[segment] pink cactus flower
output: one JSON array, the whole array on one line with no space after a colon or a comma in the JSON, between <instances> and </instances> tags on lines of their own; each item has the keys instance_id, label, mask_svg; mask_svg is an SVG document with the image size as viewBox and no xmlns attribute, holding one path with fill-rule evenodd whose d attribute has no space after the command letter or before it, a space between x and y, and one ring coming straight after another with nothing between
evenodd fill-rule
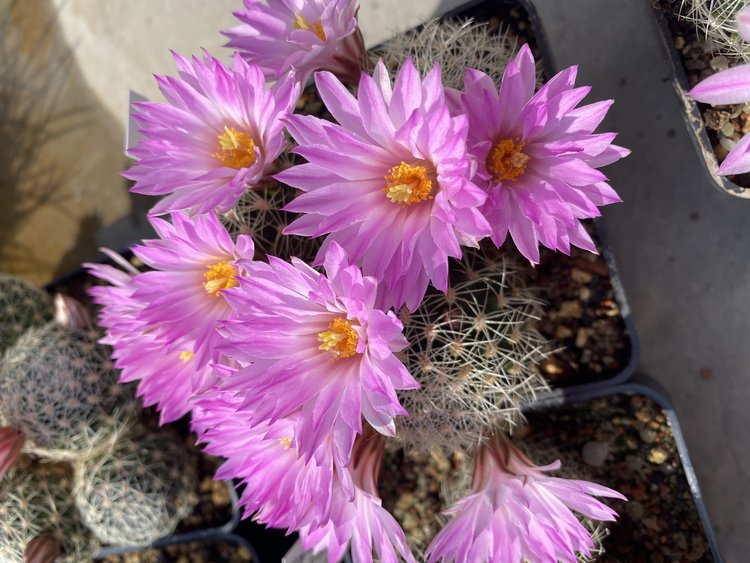
<instances>
[{"instance_id":1,"label":"pink cactus flower","mask_svg":"<svg viewBox=\"0 0 750 563\"><path fill-rule=\"evenodd\" d=\"M688 95L699 102L715 105L723 105L745 103L750 101L750 64L743 64L723 70L704 79L689 91ZM718 169L717 174L722 176L740 174L750 172L750 135L744 135L730 151ZM750 42L750 5L741 10L737 15L738 30L745 41Z\"/></svg>"},{"instance_id":2,"label":"pink cactus flower","mask_svg":"<svg viewBox=\"0 0 750 563\"><path fill-rule=\"evenodd\" d=\"M471 493L445 512L454 518L435 536L426 553L428 562L490 561L501 563L517 563L521 561L576 563L578 552L590 557L590 550L594 545L589 533L572 511L596 520L613 521L617 515L614 511L593 497L598 496L626 500L621 494L613 490L590 482L552 477L545 474L560 467L559 461L544 467L536 466L505 437L500 434L479 449L476 455Z\"/></svg>"},{"instance_id":3,"label":"pink cactus flower","mask_svg":"<svg viewBox=\"0 0 750 563\"><path fill-rule=\"evenodd\" d=\"M148 240L133 249L137 256L155 271L141 273L116 254L108 252L110 258L120 265L122 270L107 265L85 264L91 273L113 285L93 287L90 291L96 303L102 306L99 315L99 324L108 330L102 342L113 346L113 357L122 382L139 381L138 392L146 406L157 405L163 423L176 420L190 411L195 393L211 384L217 375L210 362L225 362L212 348L217 336L215 332L218 321L227 319L233 312L223 297L226 289L236 286L238 277L245 274L254 253L252 239L244 235L239 236L235 245L214 214L190 218L180 213L172 215L173 224L152 217L150 221L162 239Z\"/></svg>"},{"instance_id":4,"label":"pink cactus flower","mask_svg":"<svg viewBox=\"0 0 750 563\"><path fill-rule=\"evenodd\" d=\"M240 277L246 274L254 255L254 243L248 235L239 235L235 244L214 213L191 218L181 213L171 214L172 223L152 216L149 220L160 238L148 240L133 248L134 255L153 270L134 277L133 299L145 303L137 318L155 329L168 345L175 347L183 338L195 343L187 352L195 355L196 367L200 368L218 357L211 349L217 338L215 330L218 321L227 319L233 312L226 300L225 290L238 285Z\"/></svg>"},{"instance_id":5,"label":"pink cactus flower","mask_svg":"<svg viewBox=\"0 0 750 563\"><path fill-rule=\"evenodd\" d=\"M174 54L179 77L157 76L157 82L168 103L145 102L136 104L134 117L144 138L131 152L138 162L122 175L136 182L131 191L148 195L165 196L150 212L157 215L172 211L188 210L192 213L225 212L235 204L245 190L255 187L285 147L285 140L281 118L293 111L299 89L291 78L282 78L273 87L266 87L264 75L258 67L247 63L237 54L229 70L218 60L205 53L203 60L194 57L192 61Z\"/></svg>"},{"instance_id":6,"label":"pink cactus flower","mask_svg":"<svg viewBox=\"0 0 750 563\"><path fill-rule=\"evenodd\" d=\"M310 116L290 116L287 120L289 131L300 146L294 150L309 162L290 168L275 176L278 180L304 191L285 209L305 214L288 226L284 233L317 237L328 234L317 257L319 263L333 243L341 245L368 276L378 278L380 288L377 305L381 310L406 304L412 311L420 304L430 282L439 290L447 290L449 257L461 258L461 244L476 245L477 240L489 234L489 225L479 210L486 197L485 193L470 181L474 171L465 146L467 123L464 117L450 115L437 65L423 80L409 59L400 70L393 86L383 63L379 62L372 77L362 74L356 99L331 73L316 73L316 85L325 104L339 125Z\"/></svg>"},{"instance_id":7,"label":"pink cactus flower","mask_svg":"<svg viewBox=\"0 0 750 563\"><path fill-rule=\"evenodd\" d=\"M244 0L245 8L233 14L243 23L222 33L230 39L226 46L236 49L247 61L259 65L269 79L275 79L290 71L294 73L298 82L305 83L315 70L328 70L346 81L356 85L362 70L367 68L367 56L356 18L358 9L356 0L270 0L266 3L256 0Z\"/></svg>"},{"instance_id":8,"label":"pink cactus flower","mask_svg":"<svg viewBox=\"0 0 750 563\"><path fill-rule=\"evenodd\" d=\"M419 386L394 354L407 346L400 321L392 312L385 313L373 307L378 284L374 278L364 277L356 266L350 265L346 253L336 244L332 244L325 258L326 277L295 258L291 264L270 256L268 264L255 262L248 278L240 280L239 287L226 292L228 301L235 311L234 318L222 324L223 343L218 349L244 367L224 379L222 385L243 399L242 407L250 412L249 419L254 424L298 414L298 426L293 445L308 459L332 432L335 460L342 466L347 465L355 436L362 431L362 416L380 432L390 435L395 433L394 417L407 414L399 402L395 391Z\"/></svg>"},{"instance_id":9,"label":"pink cactus flower","mask_svg":"<svg viewBox=\"0 0 750 563\"><path fill-rule=\"evenodd\" d=\"M199 387L201 382L208 380L212 369L208 366L195 370L193 343L183 339L170 348L155 326L150 326L138 317L147 304L133 298L134 287L133 278L139 275L139 271L117 254L107 249L101 249L108 257L123 269L119 269L109 265L90 263L83 264L91 274L111 284L107 286L94 286L88 291L99 306L99 326L106 329L106 334L100 341L113 347L112 356L120 373L120 382L139 381L137 396L141 397L145 406L155 405L160 413L160 422L164 424L178 419L191 411L194 386Z\"/></svg>"},{"instance_id":10,"label":"pink cactus flower","mask_svg":"<svg viewBox=\"0 0 750 563\"><path fill-rule=\"evenodd\" d=\"M299 532L304 549L318 553L325 548L330 563L340 561L346 549L350 546L353 563L373 563L373 547L378 561L395 563L400 559L409 563L415 563L402 530L392 515L383 508L376 488L384 450L384 439L373 432L367 432L357 438L352 455L351 476L354 486L353 496L347 494L338 482L334 483L329 519L322 523L304 526Z\"/></svg>"},{"instance_id":11,"label":"pink cactus flower","mask_svg":"<svg viewBox=\"0 0 750 563\"><path fill-rule=\"evenodd\" d=\"M243 509L243 517L253 516L254 520L262 524L294 531L303 526L326 520L329 514L334 473L334 464L329 440L324 441L309 460L305 460L294 445L297 430L296 417L279 419L271 423L252 424L248 410L242 408L241 401L233 397L231 393L210 391L198 399L193 418L193 427L198 433L207 453L222 457L226 460L216 474L216 479L237 479L242 487L240 505Z\"/></svg>"},{"instance_id":12,"label":"pink cactus flower","mask_svg":"<svg viewBox=\"0 0 750 563\"><path fill-rule=\"evenodd\" d=\"M596 253L596 248L579 220L599 216L598 206L619 202L620 198L608 184L605 176L596 168L615 162L630 152L613 144L614 133L593 134L612 102L606 101L575 108L589 91L588 87L573 88L577 67L572 67L557 74L535 94L536 78L535 62L528 46L524 45L515 59L507 67L499 91L487 74L467 68L462 104L469 122L468 145L478 164L475 182L486 190L489 196L483 210L492 227L492 240L499 248L509 233L521 253L534 264L539 262L539 244L569 254L571 244Z\"/></svg>"}]
</instances>

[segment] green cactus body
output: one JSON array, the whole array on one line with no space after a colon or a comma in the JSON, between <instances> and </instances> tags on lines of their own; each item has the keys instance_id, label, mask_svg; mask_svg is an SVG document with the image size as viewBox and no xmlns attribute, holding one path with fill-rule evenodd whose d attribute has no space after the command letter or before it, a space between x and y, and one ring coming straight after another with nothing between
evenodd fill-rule
<instances>
[{"instance_id":1,"label":"green cactus body","mask_svg":"<svg viewBox=\"0 0 750 563\"><path fill-rule=\"evenodd\" d=\"M51 297L44 291L15 276L0 274L0 354L14 344L29 328L41 326L51 321L54 315L54 309Z\"/></svg>"},{"instance_id":2,"label":"green cactus body","mask_svg":"<svg viewBox=\"0 0 750 563\"><path fill-rule=\"evenodd\" d=\"M503 261L488 262L478 252L468 251L446 294L431 293L413 314L402 314L406 338L411 343L405 354L405 363L422 387L418 390L403 392L400 399L410 415L399 420L399 435L403 437L406 446L422 451L439 448L445 451L470 450L490 431L498 426L508 432L522 420L521 407L535 399L537 393L548 390L548 386L537 370L537 366L544 357L548 342L532 327L540 314L541 303L522 286L518 274Z\"/></svg>"},{"instance_id":3,"label":"green cactus body","mask_svg":"<svg viewBox=\"0 0 750 563\"><path fill-rule=\"evenodd\" d=\"M27 439L26 451L51 460L71 460L89 455L98 449L110 447L117 435L128 422L127 409L120 405L125 394L117 382L117 374L112 365L107 348L97 343L95 334L83 333L51 323L40 328L29 329L5 355L5 360L0 369L0 410L6 423L23 432Z\"/></svg>"},{"instance_id":4,"label":"green cactus body","mask_svg":"<svg viewBox=\"0 0 750 563\"><path fill-rule=\"evenodd\" d=\"M681 0L679 7L679 14L694 24L699 37L703 37L711 42L711 50L718 54L722 54L747 63L750 62L750 44L744 41L738 32L736 17L737 13L747 5L747 0Z\"/></svg>"},{"instance_id":5,"label":"green cactus body","mask_svg":"<svg viewBox=\"0 0 750 563\"><path fill-rule=\"evenodd\" d=\"M387 69L392 69L393 78L407 58L411 58L421 75L426 75L437 62L441 68L443 84L449 88L463 89L464 72L466 67L477 69L489 75L498 85L507 65L512 60L520 46L516 37L506 30L493 28L489 23L476 23L471 20L433 20L418 29L399 34L371 52L374 59L382 58Z\"/></svg>"},{"instance_id":6,"label":"green cactus body","mask_svg":"<svg viewBox=\"0 0 750 563\"><path fill-rule=\"evenodd\" d=\"M179 438L166 430L151 432L142 428L135 428L132 434L121 437L110 451L102 452L75 465L75 491L76 503L86 524L103 543L144 546L173 532L179 521L190 513L197 500L195 492L197 484L196 462L182 445Z\"/></svg>"},{"instance_id":7,"label":"green cactus body","mask_svg":"<svg viewBox=\"0 0 750 563\"><path fill-rule=\"evenodd\" d=\"M18 563L24 560L23 555L26 544L40 534L49 534L59 541L62 556L55 560L60 563L79 563L92 560L99 547L99 543L83 524L74 502L72 479L65 467L54 465L12 470L0 484L0 563Z\"/></svg>"}]
</instances>

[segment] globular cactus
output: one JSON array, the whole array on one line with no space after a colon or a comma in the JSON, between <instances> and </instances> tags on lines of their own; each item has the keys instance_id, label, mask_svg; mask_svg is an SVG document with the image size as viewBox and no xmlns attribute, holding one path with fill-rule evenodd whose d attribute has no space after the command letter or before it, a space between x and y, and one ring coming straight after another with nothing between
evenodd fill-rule
<instances>
[{"instance_id":1,"label":"globular cactus","mask_svg":"<svg viewBox=\"0 0 750 563\"><path fill-rule=\"evenodd\" d=\"M509 432L522 419L521 407L534 400L538 392L548 390L548 385L538 372L537 366L544 357L548 344L532 325L540 316L541 303L522 285L517 271L501 259L487 259L478 252L467 251L460 268L456 269L448 293L431 293L413 314L402 313L401 318L405 325L404 333L410 344L404 355L405 363L422 388L401 393L402 403L410 415L398 419L399 434L406 446L422 451L439 448L447 452L472 449L492 427L499 426Z\"/></svg>"},{"instance_id":2,"label":"globular cactus","mask_svg":"<svg viewBox=\"0 0 750 563\"><path fill-rule=\"evenodd\" d=\"M746 62L750 62L750 44L744 41L738 32L736 17L737 13L747 5L747 0L683 0L680 5L679 10L680 15L694 24L699 37L705 38L711 42L714 50L718 53Z\"/></svg>"},{"instance_id":3,"label":"globular cactus","mask_svg":"<svg viewBox=\"0 0 750 563\"><path fill-rule=\"evenodd\" d=\"M16 342L27 329L44 325L52 320L54 315L54 309L52 300L49 294L18 277L4 274L0 274L0 356L8 348Z\"/></svg>"},{"instance_id":4,"label":"globular cactus","mask_svg":"<svg viewBox=\"0 0 750 563\"><path fill-rule=\"evenodd\" d=\"M42 327L30 329L6 352L4 361L0 368L0 411L6 424L22 432L28 441L24 450L52 460L70 460L87 455L99 448L108 447L123 427L127 426L133 402L119 384L107 348L97 343L97 335L69 329L52 322Z\"/></svg>"},{"instance_id":5,"label":"globular cactus","mask_svg":"<svg viewBox=\"0 0 750 563\"><path fill-rule=\"evenodd\" d=\"M419 29L399 34L372 51L373 58L382 58L385 65L394 75L407 58L411 57L418 71L423 77L437 63L441 66L443 83L447 87L463 90L464 70L467 67L483 71L499 84L507 64L511 61L520 46L516 37L506 30L500 29L494 30L488 23L477 23L472 20L432 20Z\"/></svg>"},{"instance_id":6,"label":"globular cactus","mask_svg":"<svg viewBox=\"0 0 750 563\"><path fill-rule=\"evenodd\" d=\"M58 465L44 466L18 468L10 472L0 484L0 563L17 563L24 560L24 552L30 542L41 535L47 535L57 540L61 556L54 560L59 563L78 563L92 560L100 544L82 522L74 502L72 479L67 468Z\"/></svg>"},{"instance_id":7,"label":"globular cactus","mask_svg":"<svg viewBox=\"0 0 750 563\"><path fill-rule=\"evenodd\" d=\"M222 215L221 220L234 240L240 234L250 235L253 239L257 253L264 255L273 255L287 260L293 256L308 262L313 261L321 241L308 237L284 235L283 230L294 218L294 214L282 210L296 195L294 190L273 181L269 181L268 187L248 190L242 196L234 208Z\"/></svg>"},{"instance_id":8,"label":"globular cactus","mask_svg":"<svg viewBox=\"0 0 750 563\"><path fill-rule=\"evenodd\" d=\"M103 543L144 546L173 532L179 521L190 513L197 500L195 492L197 484L196 462L182 445L179 438L166 430L153 432L137 427L132 433L119 439L112 450L102 452L75 465L75 500L85 523Z\"/></svg>"}]
</instances>

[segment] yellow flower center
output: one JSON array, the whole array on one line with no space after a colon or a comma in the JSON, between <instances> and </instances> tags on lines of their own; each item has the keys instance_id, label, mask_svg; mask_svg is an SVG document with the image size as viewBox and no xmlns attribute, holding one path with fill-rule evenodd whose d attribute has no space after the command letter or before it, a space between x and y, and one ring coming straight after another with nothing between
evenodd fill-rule
<instances>
[{"instance_id":1,"label":"yellow flower center","mask_svg":"<svg viewBox=\"0 0 750 563\"><path fill-rule=\"evenodd\" d=\"M349 322L344 318L338 318L329 324L327 330L318 334L318 340L320 343L319 349L330 352L337 359L350 357L355 354L359 338L357 333Z\"/></svg>"},{"instance_id":2,"label":"yellow flower center","mask_svg":"<svg viewBox=\"0 0 750 563\"><path fill-rule=\"evenodd\" d=\"M207 266L208 270L204 275L206 281L203 286L208 294L213 294L220 297L220 291L234 287L239 284L235 278L237 274L236 268L228 261L224 260L213 265Z\"/></svg>"},{"instance_id":3,"label":"yellow flower center","mask_svg":"<svg viewBox=\"0 0 750 563\"><path fill-rule=\"evenodd\" d=\"M420 165L412 166L402 162L400 164L391 168L385 178L387 184L386 191L387 197L393 202L403 206L431 199L432 183L430 179L426 168Z\"/></svg>"},{"instance_id":4,"label":"yellow flower center","mask_svg":"<svg viewBox=\"0 0 750 563\"><path fill-rule=\"evenodd\" d=\"M189 362L194 356L194 352L190 351L181 351L179 355L179 359L183 362Z\"/></svg>"},{"instance_id":5,"label":"yellow flower center","mask_svg":"<svg viewBox=\"0 0 750 563\"><path fill-rule=\"evenodd\" d=\"M218 135L218 152L212 154L211 156L219 160L224 166L235 169L247 168L256 161L255 144L250 135L244 132L225 126L224 132Z\"/></svg>"},{"instance_id":6,"label":"yellow flower center","mask_svg":"<svg viewBox=\"0 0 750 563\"><path fill-rule=\"evenodd\" d=\"M295 15L294 28L299 30L303 30L312 31L319 38L324 42L326 41L326 36L322 26L321 19L319 18L310 24L303 18L301 14L297 13Z\"/></svg>"},{"instance_id":7,"label":"yellow flower center","mask_svg":"<svg viewBox=\"0 0 750 563\"><path fill-rule=\"evenodd\" d=\"M505 139L495 143L490 151L486 160L486 166L495 181L515 180L523 174L531 157L521 152L525 144L518 139Z\"/></svg>"},{"instance_id":8,"label":"yellow flower center","mask_svg":"<svg viewBox=\"0 0 750 563\"><path fill-rule=\"evenodd\" d=\"M291 449L290 448L292 444L292 440L287 437L283 437L279 439L280 441L283 445L285 450Z\"/></svg>"}]
</instances>

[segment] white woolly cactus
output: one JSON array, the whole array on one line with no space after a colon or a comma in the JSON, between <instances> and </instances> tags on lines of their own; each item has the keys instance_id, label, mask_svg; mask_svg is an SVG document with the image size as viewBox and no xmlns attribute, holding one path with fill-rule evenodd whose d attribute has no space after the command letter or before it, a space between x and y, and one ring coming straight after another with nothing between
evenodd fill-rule
<instances>
[{"instance_id":1,"label":"white woolly cactus","mask_svg":"<svg viewBox=\"0 0 750 563\"><path fill-rule=\"evenodd\" d=\"M87 455L99 448L109 446L123 426L127 424L129 400L124 405L118 404L125 395L117 380L107 348L97 343L97 335L75 331L50 322L43 327L30 329L7 351L0 369L0 411L6 424L21 431L27 439L26 451L54 460L70 460Z\"/></svg>"},{"instance_id":2,"label":"white woolly cactus","mask_svg":"<svg viewBox=\"0 0 750 563\"><path fill-rule=\"evenodd\" d=\"M748 4L747 0L682 0L679 10L681 16L694 23L700 37L704 37L711 41L717 52L750 63L750 45L741 38L738 32L736 17L737 13Z\"/></svg>"},{"instance_id":3,"label":"white woolly cactus","mask_svg":"<svg viewBox=\"0 0 750 563\"><path fill-rule=\"evenodd\" d=\"M245 191L235 207L221 216L222 223L235 241L238 234L244 234L252 236L257 253L288 259L293 256L309 262L313 260L320 245L320 240L309 237L283 235L283 229L292 221L292 214L281 209L295 197L294 191L277 183L270 182L268 187Z\"/></svg>"},{"instance_id":4,"label":"white woolly cactus","mask_svg":"<svg viewBox=\"0 0 750 563\"><path fill-rule=\"evenodd\" d=\"M190 513L197 500L195 493L197 480L196 463L177 436L165 429L153 432L137 427L132 433L119 439L112 450L102 452L75 465L75 501L86 524L103 543L144 546L173 532L179 521Z\"/></svg>"},{"instance_id":5,"label":"white woolly cactus","mask_svg":"<svg viewBox=\"0 0 750 563\"><path fill-rule=\"evenodd\" d=\"M417 30L399 34L371 52L374 57L383 59L384 63L394 74L406 59L411 57L417 69L423 76L438 62L441 67L444 86L462 90L465 66L486 72L498 85L508 63L515 55L519 47L517 39L506 30L501 29L495 32L485 23L477 23L472 20L432 20Z\"/></svg>"},{"instance_id":6,"label":"white woolly cactus","mask_svg":"<svg viewBox=\"0 0 750 563\"><path fill-rule=\"evenodd\" d=\"M446 451L471 450L496 425L509 432L522 419L521 407L534 399L537 393L549 388L535 367L545 356L546 340L531 326L539 317L541 303L522 287L514 270L503 261L488 260L478 252L467 251L458 274L446 294L430 294L413 314L401 316L410 345L405 354L405 363L421 386L420 390L404 392L401 399L410 416L400 419L399 434L407 446L423 451L438 447Z\"/></svg>"},{"instance_id":7,"label":"white woolly cactus","mask_svg":"<svg viewBox=\"0 0 750 563\"><path fill-rule=\"evenodd\" d=\"M25 331L32 327L42 326L53 319L54 311L52 299L46 292L15 276L0 274L0 354L16 342Z\"/></svg>"},{"instance_id":8,"label":"white woolly cactus","mask_svg":"<svg viewBox=\"0 0 750 563\"><path fill-rule=\"evenodd\" d=\"M46 534L58 540L61 554L55 561L62 563L78 563L92 560L99 547L99 543L83 524L74 503L72 480L63 466L40 466L12 471L0 483L0 563L23 561L27 544L40 534Z\"/></svg>"}]
</instances>

